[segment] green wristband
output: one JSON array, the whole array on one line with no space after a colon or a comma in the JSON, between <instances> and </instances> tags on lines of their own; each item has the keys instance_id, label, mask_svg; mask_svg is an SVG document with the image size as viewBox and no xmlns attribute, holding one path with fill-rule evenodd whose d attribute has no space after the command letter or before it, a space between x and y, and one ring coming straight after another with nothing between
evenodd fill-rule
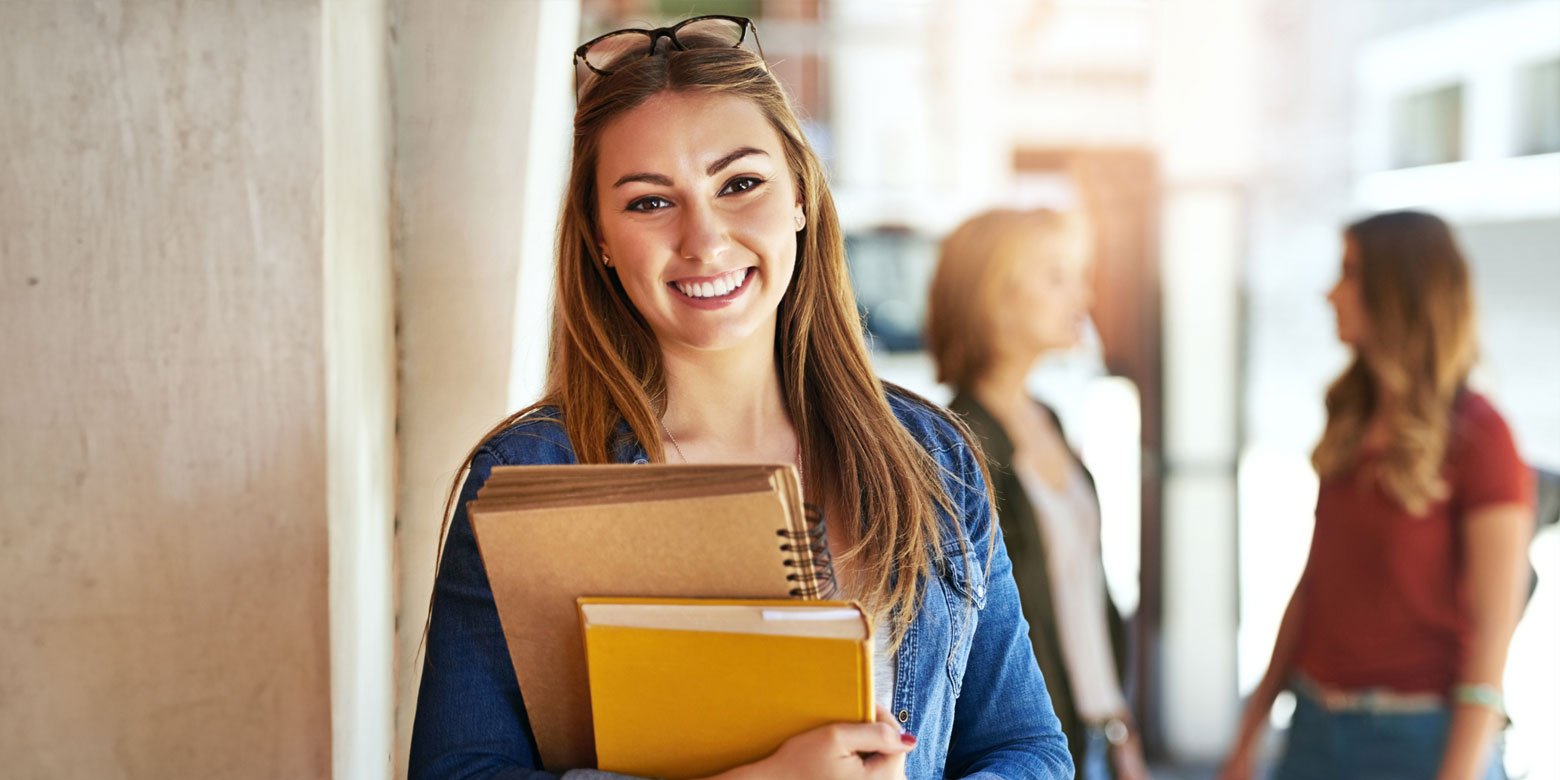
<instances>
[{"instance_id":1,"label":"green wristband","mask_svg":"<svg viewBox=\"0 0 1560 780\"><path fill-rule=\"evenodd\" d=\"M1455 703L1486 707L1500 715L1505 715L1503 694L1495 686L1487 684L1460 684L1452 687L1451 698Z\"/></svg>"}]
</instances>

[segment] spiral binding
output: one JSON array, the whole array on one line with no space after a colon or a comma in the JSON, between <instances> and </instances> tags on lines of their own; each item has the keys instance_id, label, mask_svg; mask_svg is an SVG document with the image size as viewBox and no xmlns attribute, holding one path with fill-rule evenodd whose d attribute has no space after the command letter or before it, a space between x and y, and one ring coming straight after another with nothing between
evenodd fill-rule
<instances>
[{"instance_id":1,"label":"spiral binding","mask_svg":"<svg viewBox=\"0 0 1560 780\"><path fill-rule=\"evenodd\" d=\"M826 599L835 596L837 583L831 555L828 547L826 522L822 508L807 503L804 507L806 527L802 532L785 529L777 531L777 535L786 540L781 546L781 551L796 554L783 560L783 564L792 571L787 574L787 580L797 584L789 592L792 597L804 599Z\"/></svg>"}]
</instances>

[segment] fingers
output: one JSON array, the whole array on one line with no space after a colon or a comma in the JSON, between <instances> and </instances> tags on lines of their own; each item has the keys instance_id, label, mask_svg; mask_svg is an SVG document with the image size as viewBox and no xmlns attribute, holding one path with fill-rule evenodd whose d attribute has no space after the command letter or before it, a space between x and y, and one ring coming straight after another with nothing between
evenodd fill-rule
<instances>
[{"instance_id":1,"label":"fingers","mask_svg":"<svg viewBox=\"0 0 1560 780\"><path fill-rule=\"evenodd\" d=\"M1219 771L1218 780L1250 780L1252 773L1248 768L1238 764L1227 764Z\"/></svg>"},{"instance_id":2,"label":"fingers","mask_svg":"<svg viewBox=\"0 0 1560 780\"><path fill-rule=\"evenodd\" d=\"M915 738L911 735L903 734L898 727L891 722L879 722L863 724L837 724L832 727L834 741L842 750L854 753L889 753L900 754L909 752L915 744Z\"/></svg>"},{"instance_id":3,"label":"fingers","mask_svg":"<svg viewBox=\"0 0 1560 780\"><path fill-rule=\"evenodd\" d=\"M873 780L905 780L906 776L905 769L907 755L903 753L875 753L863 759L862 765L866 778Z\"/></svg>"},{"instance_id":4,"label":"fingers","mask_svg":"<svg viewBox=\"0 0 1560 780\"><path fill-rule=\"evenodd\" d=\"M901 742L909 748L913 748L916 743L916 737L907 733L903 725L899 723L892 710L882 705L877 705L875 709L875 721L893 726Z\"/></svg>"}]
</instances>

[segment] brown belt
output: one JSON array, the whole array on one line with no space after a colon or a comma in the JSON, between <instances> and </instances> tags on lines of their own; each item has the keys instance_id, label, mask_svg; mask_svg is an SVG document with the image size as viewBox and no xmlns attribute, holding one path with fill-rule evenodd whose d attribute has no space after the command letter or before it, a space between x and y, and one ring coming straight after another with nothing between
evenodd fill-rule
<instances>
[{"instance_id":1,"label":"brown belt","mask_svg":"<svg viewBox=\"0 0 1560 780\"><path fill-rule=\"evenodd\" d=\"M1295 691L1313 700L1324 709L1331 711L1372 712L1379 713L1407 713L1430 712L1444 709L1448 705L1445 695L1433 693L1404 693L1385 688L1347 689L1328 688L1298 673L1292 676L1292 686Z\"/></svg>"}]
</instances>

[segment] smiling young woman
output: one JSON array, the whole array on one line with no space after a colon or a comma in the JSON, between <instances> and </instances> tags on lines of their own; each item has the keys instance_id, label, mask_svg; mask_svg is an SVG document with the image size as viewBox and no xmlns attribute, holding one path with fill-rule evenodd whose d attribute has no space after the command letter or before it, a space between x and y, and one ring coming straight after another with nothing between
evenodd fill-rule
<instances>
[{"instance_id":1,"label":"smiling young woman","mask_svg":"<svg viewBox=\"0 0 1560 780\"><path fill-rule=\"evenodd\" d=\"M841 230L820 164L764 59L742 47L757 36L747 19L701 16L668 29L616 31L581 46L575 56L584 78L575 119L571 172L561 219L547 389L541 401L501 422L475 446L452 490L430 619L410 764L410 777L548 777L540 765L485 573L464 508L496 465L627 462L797 462L808 500L827 509L830 543L847 596L862 601L885 637L876 680L882 724L838 724L798 735L762 762L730 772L730 777L882 778L966 776L1071 777L1070 759L1031 646L980 461L964 429L946 413L873 375L847 276Z\"/></svg>"}]
</instances>

